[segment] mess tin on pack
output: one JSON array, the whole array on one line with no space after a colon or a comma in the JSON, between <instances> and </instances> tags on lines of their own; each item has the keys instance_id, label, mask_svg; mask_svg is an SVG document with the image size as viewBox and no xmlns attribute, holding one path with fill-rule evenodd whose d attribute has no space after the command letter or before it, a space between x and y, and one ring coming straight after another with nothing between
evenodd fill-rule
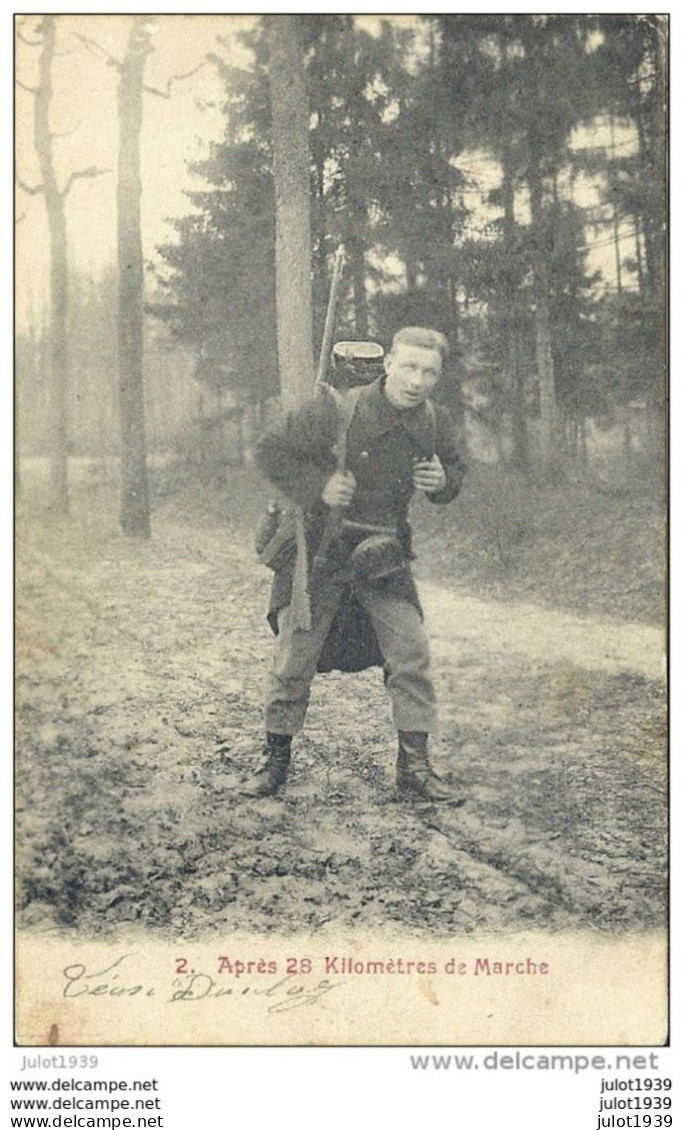
<instances>
[{"instance_id":1,"label":"mess tin on pack","mask_svg":"<svg viewBox=\"0 0 683 1130\"><path fill-rule=\"evenodd\" d=\"M384 349L380 344L372 341L349 341L336 342L332 351L332 362L329 383L341 390L370 384L383 374Z\"/></svg>"}]
</instances>

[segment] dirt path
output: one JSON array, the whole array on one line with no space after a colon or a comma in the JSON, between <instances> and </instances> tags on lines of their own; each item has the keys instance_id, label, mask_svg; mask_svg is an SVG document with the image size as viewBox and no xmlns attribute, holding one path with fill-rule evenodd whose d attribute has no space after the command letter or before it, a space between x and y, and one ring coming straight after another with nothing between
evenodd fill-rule
<instances>
[{"instance_id":1,"label":"dirt path","mask_svg":"<svg viewBox=\"0 0 683 1130\"><path fill-rule=\"evenodd\" d=\"M552 657L555 662L574 664L584 669L616 674L623 671L637 672L652 680L664 677L666 641L664 631L643 624L575 616L569 613L526 603L499 603L453 593L440 586L421 582L420 591L434 646L446 659L460 641L475 641L486 650L518 654L536 660Z\"/></svg>"},{"instance_id":2,"label":"dirt path","mask_svg":"<svg viewBox=\"0 0 683 1130\"><path fill-rule=\"evenodd\" d=\"M282 931L395 927L405 933L450 935L482 930L617 928L662 924L665 898L665 703L660 671L661 637L648 627L604 624L526 605L502 606L423 584L444 730L433 746L436 765L461 780L471 797L464 809L396 803L393 785L394 739L379 671L317 679L306 732L297 743L292 779L280 798L240 801L232 786L253 762L260 744L261 690L270 639L263 617L269 579L244 547L222 531L159 524L152 543L140 546L105 532L95 538L73 524L65 533L35 528L20 542L19 610L21 651L18 683L23 921L32 926L57 922L92 934L135 922L149 929L199 935L210 930Z\"/></svg>"}]
</instances>

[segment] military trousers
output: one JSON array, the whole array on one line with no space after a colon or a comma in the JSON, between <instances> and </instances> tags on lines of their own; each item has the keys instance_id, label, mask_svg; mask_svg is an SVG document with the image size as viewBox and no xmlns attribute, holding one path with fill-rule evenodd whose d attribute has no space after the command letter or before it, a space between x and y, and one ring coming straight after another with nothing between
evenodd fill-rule
<instances>
[{"instance_id":1,"label":"military trousers","mask_svg":"<svg viewBox=\"0 0 683 1130\"><path fill-rule=\"evenodd\" d=\"M384 661L386 687L391 699L393 723L397 731L433 732L438 727L434 688L430 675L429 645L420 613L409 600L368 584L355 587L355 596L370 618ZM303 727L313 679L324 643L346 591L344 585L329 579L316 591L311 610L312 626L308 631L292 628L290 607L280 610L273 661L267 678L266 693L265 728L270 733L295 734Z\"/></svg>"}]
</instances>

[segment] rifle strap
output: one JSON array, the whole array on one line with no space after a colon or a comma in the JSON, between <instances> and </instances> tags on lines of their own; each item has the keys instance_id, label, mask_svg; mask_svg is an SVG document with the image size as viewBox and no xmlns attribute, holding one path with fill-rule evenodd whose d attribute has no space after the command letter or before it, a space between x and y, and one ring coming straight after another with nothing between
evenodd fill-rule
<instances>
[{"instance_id":1,"label":"rifle strap","mask_svg":"<svg viewBox=\"0 0 683 1130\"><path fill-rule=\"evenodd\" d=\"M437 437L437 432L436 411L433 403L431 399L427 398L424 402L426 407L430 430L430 446L432 450L432 457L435 452Z\"/></svg>"},{"instance_id":2,"label":"rifle strap","mask_svg":"<svg viewBox=\"0 0 683 1130\"><path fill-rule=\"evenodd\" d=\"M334 398L337 411L337 440L336 445L337 471L342 473L346 472L348 433L364 386L355 386L344 397L330 386L326 386ZM322 536L315 556L314 567L324 564L328 548L339 529L342 515L339 508L329 508ZM432 401L428 398L425 402L430 430L430 444L433 454L436 446L437 434L436 412Z\"/></svg>"},{"instance_id":3,"label":"rifle strap","mask_svg":"<svg viewBox=\"0 0 683 1130\"><path fill-rule=\"evenodd\" d=\"M352 421L364 386L352 387L344 397L331 387L327 386L334 399L337 415L337 430L336 445L337 473L345 474L347 459L347 442L349 429ZM315 565L319 566L323 564L330 544L337 532L340 524L341 515L339 507L329 507L322 536L316 552Z\"/></svg>"},{"instance_id":4,"label":"rifle strap","mask_svg":"<svg viewBox=\"0 0 683 1130\"><path fill-rule=\"evenodd\" d=\"M296 536L296 558L293 577L291 603L293 630L311 631L310 595L308 585L309 573L304 511L298 505L295 510ZM348 433L364 386L357 386L349 390L346 395L341 395L329 385L322 384L328 394L332 395L337 415L337 431L336 446L337 472L344 474L346 470ZM323 531L314 560L314 569L324 565L330 544L338 532L341 520L340 508L329 507ZM426 404L434 446L436 443L436 414L432 400L426 399Z\"/></svg>"},{"instance_id":5,"label":"rifle strap","mask_svg":"<svg viewBox=\"0 0 683 1130\"><path fill-rule=\"evenodd\" d=\"M295 522L296 554L292 584L292 591L290 604L293 630L310 631L312 626L311 619L310 599L308 589L308 554L306 538L304 510L297 505L294 512Z\"/></svg>"},{"instance_id":6,"label":"rifle strap","mask_svg":"<svg viewBox=\"0 0 683 1130\"><path fill-rule=\"evenodd\" d=\"M310 597L308 586L309 571L304 512L298 505L295 509L296 557L292 582L291 609L293 630L311 631L311 620ZM330 386L321 384L333 398L337 417L337 432L336 445L337 471L344 472L346 467L346 452L348 431L355 411L362 388L353 388L344 397ZM324 560L330 543L338 528L340 515L337 508L329 508L324 529L315 559L315 564L320 565Z\"/></svg>"}]
</instances>

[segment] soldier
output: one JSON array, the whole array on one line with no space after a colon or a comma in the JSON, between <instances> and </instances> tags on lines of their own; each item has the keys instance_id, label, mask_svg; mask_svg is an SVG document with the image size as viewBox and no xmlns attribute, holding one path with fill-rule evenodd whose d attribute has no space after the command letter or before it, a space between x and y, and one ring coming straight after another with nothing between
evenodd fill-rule
<instances>
[{"instance_id":1,"label":"soldier","mask_svg":"<svg viewBox=\"0 0 683 1130\"><path fill-rule=\"evenodd\" d=\"M303 728L312 679L317 670L357 670L376 664L382 665L398 738L397 784L400 795L460 804L465 798L435 774L427 757L428 736L437 726L435 695L429 671L429 651L418 595L410 569L411 545L408 506L414 492L423 493L433 504L449 503L458 493L464 473L449 413L427 399L439 381L448 349L444 335L432 329L406 327L396 334L379 378L347 395L356 399L352 412L347 407L345 464L339 467L340 409L337 396L321 393L289 416L284 425L264 436L257 449L257 462L270 481L304 510L309 562L310 627L302 630L294 613L293 590L295 566L291 552L275 573L268 616L277 638L266 690L264 760L242 790L248 796L271 796L286 782L290 762L292 737ZM349 358L336 346L345 384L359 383ZM376 352L366 350L365 369L376 365Z\"/></svg>"}]
</instances>

